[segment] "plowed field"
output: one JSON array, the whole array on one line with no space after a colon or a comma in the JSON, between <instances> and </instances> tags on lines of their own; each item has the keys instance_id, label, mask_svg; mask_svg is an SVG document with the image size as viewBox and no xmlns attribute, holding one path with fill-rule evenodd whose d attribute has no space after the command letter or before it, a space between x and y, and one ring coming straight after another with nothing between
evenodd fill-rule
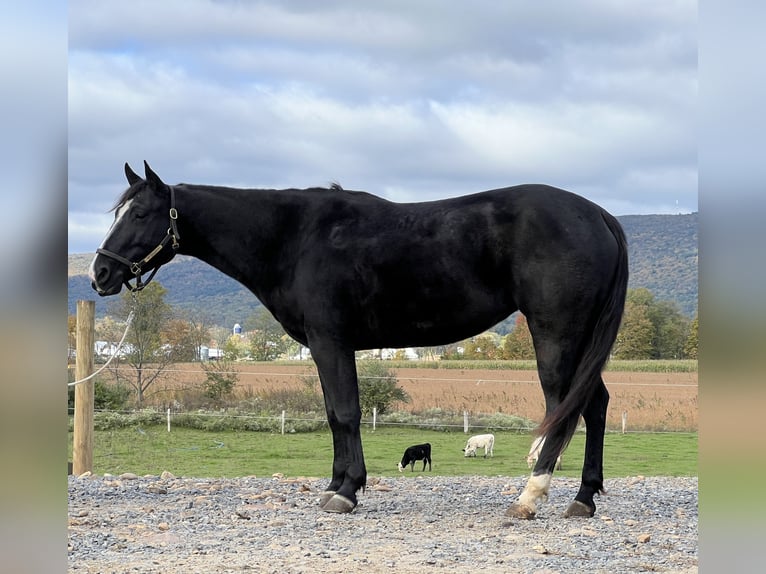
<instances>
[{"instance_id":1,"label":"plowed field","mask_svg":"<svg viewBox=\"0 0 766 574\"><path fill-rule=\"evenodd\" d=\"M535 371L413 368L396 368L399 384L410 396L412 401L396 408L417 413L434 407L457 413L466 410L471 414L503 413L540 421L544 412L543 394ZM626 413L628 430L673 430L698 431L698 376L696 372L672 373L619 372L606 371L603 376L611 396L608 413L607 428L613 430L621 429L623 413ZM290 366L259 363L237 365L238 377L237 392L252 395L265 390L302 387L301 379L316 373L308 366ZM180 389L198 387L206 378L197 363L179 365L151 390L151 395L156 399L169 392L178 393Z\"/></svg>"}]
</instances>

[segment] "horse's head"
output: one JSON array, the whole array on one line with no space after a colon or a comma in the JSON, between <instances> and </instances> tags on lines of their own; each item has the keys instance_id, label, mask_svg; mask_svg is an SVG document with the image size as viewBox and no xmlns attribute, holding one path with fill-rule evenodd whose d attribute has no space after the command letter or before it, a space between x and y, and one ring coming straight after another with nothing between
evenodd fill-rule
<instances>
[{"instance_id":1,"label":"horse's head","mask_svg":"<svg viewBox=\"0 0 766 574\"><path fill-rule=\"evenodd\" d=\"M145 179L135 174L129 165L125 163L125 173L130 186L123 194L114 208L115 218L90 267L90 276L93 288L102 296L118 294L123 284L132 290L140 290L150 281L157 269L175 255L179 238L176 226L176 214L173 188L165 184L151 169L145 161ZM141 276L148 271L152 272L148 280L142 281ZM137 279L134 286L128 282L133 278Z\"/></svg>"}]
</instances>

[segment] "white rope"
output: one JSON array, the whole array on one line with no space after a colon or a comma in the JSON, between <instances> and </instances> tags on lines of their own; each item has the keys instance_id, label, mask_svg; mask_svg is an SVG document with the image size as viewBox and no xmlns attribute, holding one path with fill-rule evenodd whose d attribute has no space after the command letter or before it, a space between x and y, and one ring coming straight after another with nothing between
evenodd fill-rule
<instances>
[{"instance_id":1,"label":"white rope","mask_svg":"<svg viewBox=\"0 0 766 574\"><path fill-rule=\"evenodd\" d=\"M125 330L122 337L114 351L105 364L103 365L96 371L90 375L80 380L68 383L68 386L74 386L85 382L94 377L106 368L121 349L128 332L129 328L134 316L134 311L131 311L127 319Z\"/></svg>"}]
</instances>

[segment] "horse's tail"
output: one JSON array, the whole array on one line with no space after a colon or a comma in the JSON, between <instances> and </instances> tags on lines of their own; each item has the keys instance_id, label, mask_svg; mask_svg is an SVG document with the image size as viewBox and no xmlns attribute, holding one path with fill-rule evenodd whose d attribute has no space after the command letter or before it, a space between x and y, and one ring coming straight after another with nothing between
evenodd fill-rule
<instances>
[{"instance_id":1,"label":"horse's tail","mask_svg":"<svg viewBox=\"0 0 766 574\"><path fill-rule=\"evenodd\" d=\"M617 219L602 210L603 219L617 242L618 256L611 283L609 294L593 326L590 337L587 341L567 395L553 411L547 414L537 431L538 435L547 437L547 441L552 443L557 453L563 452L574 434L581 414L601 380L600 376L607 362L619 329L625 304L629 271L627 241L623 230Z\"/></svg>"}]
</instances>

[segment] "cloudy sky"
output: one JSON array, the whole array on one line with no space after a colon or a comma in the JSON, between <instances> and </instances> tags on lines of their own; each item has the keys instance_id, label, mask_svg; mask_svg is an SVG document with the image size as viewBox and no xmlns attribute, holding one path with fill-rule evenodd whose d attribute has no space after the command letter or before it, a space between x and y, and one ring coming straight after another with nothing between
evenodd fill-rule
<instances>
[{"instance_id":1,"label":"cloudy sky","mask_svg":"<svg viewBox=\"0 0 766 574\"><path fill-rule=\"evenodd\" d=\"M430 200L526 182L548 183L582 194L617 215L697 212L697 4L692 1L508 1L440 2L436 0L374 2L185 0L115 2L72 0L69 4L69 176L68 235L70 253L94 252L113 219L109 209L126 184L121 166L127 161L139 172L145 158L165 181L253 187L307 187L336 181L349 189L362 189L396 201Z\"/></svg>"}]
</instances>

